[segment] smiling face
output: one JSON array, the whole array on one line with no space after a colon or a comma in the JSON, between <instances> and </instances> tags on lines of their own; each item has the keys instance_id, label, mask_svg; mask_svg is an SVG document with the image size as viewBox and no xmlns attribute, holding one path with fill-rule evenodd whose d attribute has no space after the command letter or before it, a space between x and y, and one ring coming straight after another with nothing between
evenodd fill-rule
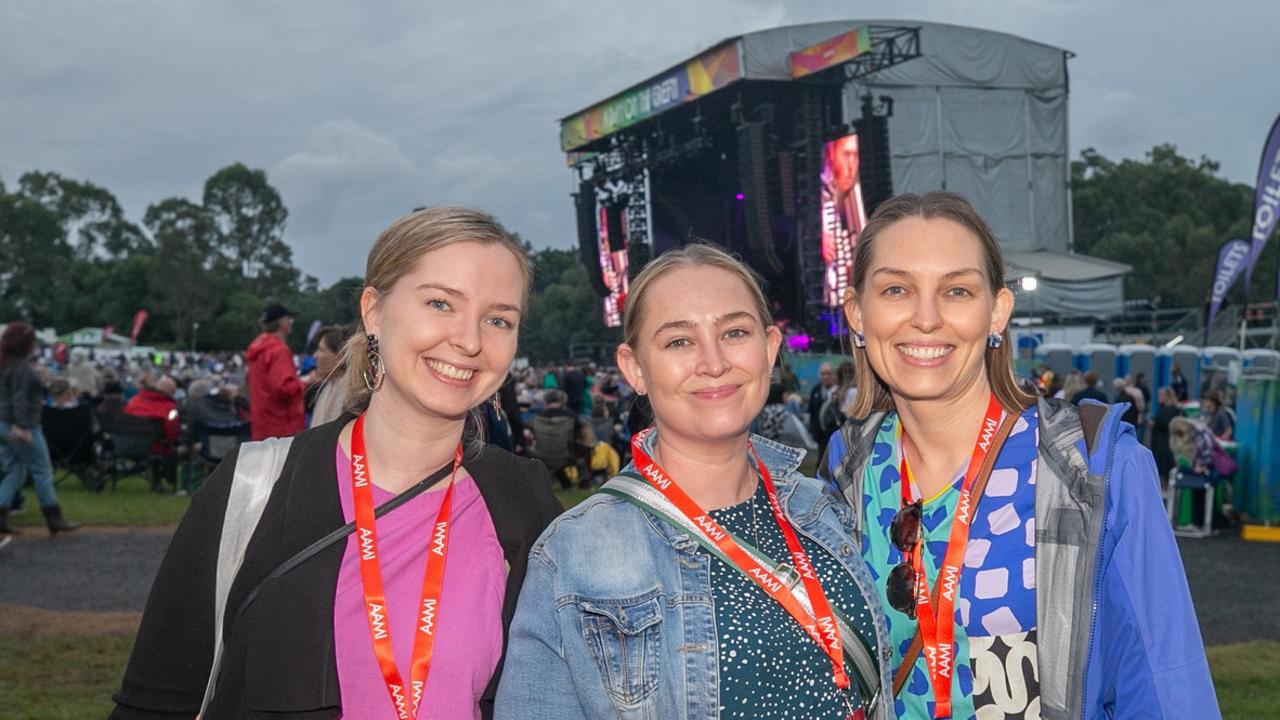
<instances>
[{"instance_id":1,"label":"smiling face","mask_svg":"<svg viewBox=\"0 0 1280 720\"><path fill-rule=\"evenodd\" d=\"M867 360L896 400L920 401L953 399L988 390L985 359L989 334L1003 332L1013 307L1012 293L1004 287L993 293L979 237L951 219L907 217L881 230L862 286L845 308L851 328L865 336Z\"/></svg>"},{"instance_id":2,"label":"smiling face","mask_svg":"<svg viewBox=\"0 0 1280 720\"><path fill-rule=\"evenodd\" d=\"M762 325L752 293L738 275L712 266L682 266L654 279L646 294L643 322L635 334L635 343L621 345L616 356L626 379L640 392L649 394L659 432L667 442L682 441L705 445L744 438L754 417L762 410L769 390L769 376L782 340L777 327Z\"/></svg>"},{"instance_id":3,"label":"smiling face","mask_svg":"<svg viewBox=\"0 0 1280 720\"><path fill-rule=\"evenodd\" d=\"M371 403L392 403L405 411L458 420L500 388L514 357L525 282L516 258L510 250L500 245L463 241L428 252L383 295L367 287L360 301L366 332L377 337L386 377L382 387L374 394Z\"/></svg>"}]
</instances>

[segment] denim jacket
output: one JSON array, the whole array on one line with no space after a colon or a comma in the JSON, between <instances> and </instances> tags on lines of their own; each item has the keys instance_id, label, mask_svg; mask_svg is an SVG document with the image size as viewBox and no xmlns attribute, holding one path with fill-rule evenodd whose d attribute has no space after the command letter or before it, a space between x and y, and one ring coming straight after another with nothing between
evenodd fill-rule
<instances>
[{"instance_id":1,"label":"denim jacket","mask_svg":"<svg viewBox=\"0 0 1280 720\"><path fill-rule=\"evenodd\" d=\"M560 720L614 718L621 720L715 720L719 706L719 658L710 566L715 561L694 539L619 498L599 493L557 519L534 545L508 643L505 667L495 706L495 720ZM802 452L755 435L751 441L775 481L783 509L797 531L819 544L850 573L875 617L882 689L890 687L887 632L876 592L852 536L852 513L817 481L797 472ZM893 717L882 690L880 717Z\"/></svg>"}]
</instances>

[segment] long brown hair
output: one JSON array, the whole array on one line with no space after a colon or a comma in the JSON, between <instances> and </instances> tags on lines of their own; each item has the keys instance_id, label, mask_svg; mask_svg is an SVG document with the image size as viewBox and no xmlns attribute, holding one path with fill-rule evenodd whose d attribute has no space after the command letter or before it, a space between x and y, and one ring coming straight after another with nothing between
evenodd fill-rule
<instances>
[{"instance_id":1,"label":"long brown hair","mask_svg":"<svg viewBox=\"0 0 1280 720\"><path fill-rule=\"evenodd\" d=\"M851 286L856 294L849 302L858 302L866 281L880 234L901 220L916 217L926 219L942 218L956 223L968 230L977 238L982 251L988 286L993 294L1005 287L1003 258L998 244L990 228L965 197L954 192L934 191L920 195L905 193L894 196L879 205L860 234L854 258ZM1013 347L1008 327L1001 332L1002 342L999 348L986 348L984 362L989 385L1002 405L1008 410L1021 411L1036 402L1036 396L1019 385L1013 368ZM857 396L846 412L852 418L865 418L873 412L890 410L895 407L888 387L876 374L869 361L866 349L854 346L853 354L857 369Z\"/></svg>"},{"instance_id":2,"label":"long brown hair","mask_svg":"<svg viewBox=\"0 0 1280 720\"><path fill-rule=\"evenodd\" d=\"M8 324L0 335L0 367L5 367L26 360L32 353L35 347L36 339L34 328L28 323L21 321L16 321Z\"/></svg>"},{"instance_id":3,"label":"long brown hair","mask_svg":"<svg viewBox=\"0 0 1280 720\"><path fill-rule=\"evenodd\" d=\"M438 207L416 211L395 221L381 233L369 252L364 280L366 287L372 288L381 296L389 292L398 280L412 270L422 256L432 251L460 242L470 242L505 247L516 258L524 280L522 302L526 304L533 276L527 252L518 240L489 214L475 209L455 207ZM371 393L363 379L368 366L368 337L362 318L354 322L354 330L342 347L339 363L346 368L348 409L359 412L367 406Z\"/></svg>"}]
</instances>

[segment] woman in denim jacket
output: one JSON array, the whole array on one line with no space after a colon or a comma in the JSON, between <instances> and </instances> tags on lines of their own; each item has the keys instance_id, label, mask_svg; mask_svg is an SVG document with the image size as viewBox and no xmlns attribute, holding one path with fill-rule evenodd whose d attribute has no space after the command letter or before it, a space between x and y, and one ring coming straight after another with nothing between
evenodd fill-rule
<instances>
[{"instance_id":1,"label":"woman in denim jacket","mask_svg":"<svg viewBox=\"0 0 1280 720\"><path fill-rule=\"evenodd\" d=\"M496 704L496 719L630 718L652 720L710 720L714 718L890 718L883 688L888 684L885 627L876 592L850 538L852 514L817 482L797 472L803 452L749 434L750 423L763 407L781 338L754 277L739 261L708 245L691 245L652 261L634 282L618 362L629 382L652 402L656 429L641 435L632 464L600 492L557 520L535 544L509 639L506 665ZM754 579L747 574L752 564L710 540L720 531L774 560L814 568L808 577L762 562ZM650 508L643 507L618 489L630 487L649 492ZM798 595L806 612L785 609ZM677 505L661 505L664 493Z\"/></svg>"}]
</instances>

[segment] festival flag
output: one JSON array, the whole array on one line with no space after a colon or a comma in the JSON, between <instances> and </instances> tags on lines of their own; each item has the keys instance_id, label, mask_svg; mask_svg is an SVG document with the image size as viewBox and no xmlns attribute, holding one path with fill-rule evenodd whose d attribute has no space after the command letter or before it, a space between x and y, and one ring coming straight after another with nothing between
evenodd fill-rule
<instances>
[{"instance_id":1,"label":"festival flag","mask_svg":"<svg viewBox=\"0 0 1280 720\"><path fill-rule=\"evenodd\" d=\"M136 344L139 335L144 324L148 317L148 313L145 309L141 309L136 312L132 322L131 341Z\"/></svg>"},{"instance_id":2,"label":"festival flag","mask_svg":"<svg viewBox=\"0 0 1280 720\"><path fill-rule=\"evenodd\" d=\"M1272 126L1261 157L1255 190L1255 201L1251 239L1251 249L1245 272L1245 283L1248 288L1253 268L1260 257L1271 234L1280 218L1280 115ZM1280 286L1277 286L1277 298L1280 298Z\"/></svg>"},{"instance_id":3,"label":"festival flag","mask_svg":"<svg viewBox=\"0 0 1280 720\"><path fill-rule=\"evenodd\" d=\"M1214 273L1205 331L1206 342L1214 319L1229 290L1239 276L1248 266L1251 255L1251 243L1247 240L1236 238L1224 242L1220 248Z\"/></svg>"}]
</instances>

